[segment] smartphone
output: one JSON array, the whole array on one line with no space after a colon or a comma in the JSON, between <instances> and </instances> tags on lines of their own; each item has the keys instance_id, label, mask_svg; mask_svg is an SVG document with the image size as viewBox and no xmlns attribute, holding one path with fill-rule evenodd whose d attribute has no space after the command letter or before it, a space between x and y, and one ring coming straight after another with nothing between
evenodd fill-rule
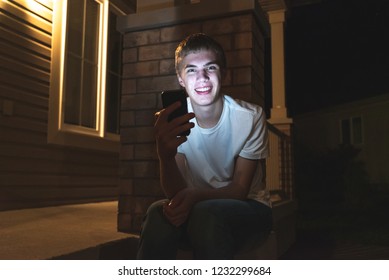
<instances>
[{"instance_id":1,"label":"smartphone","mask_svg":"<svg viewBox=\"0 0 389 280\"><path fill-rule=\"evenodd\" d=\"M187 106L187 97L186 93L184 89L181 89L177 90L167 90L162 92L161 95L162 102L163 108L165 108L178 101L182 102L181 103L181 106L170 114L168 118L169 122L174 119L188 113ZM180 136L187 136L190 134L190 130L188 130L180 134Z\"/></svg>"}]
</instances>

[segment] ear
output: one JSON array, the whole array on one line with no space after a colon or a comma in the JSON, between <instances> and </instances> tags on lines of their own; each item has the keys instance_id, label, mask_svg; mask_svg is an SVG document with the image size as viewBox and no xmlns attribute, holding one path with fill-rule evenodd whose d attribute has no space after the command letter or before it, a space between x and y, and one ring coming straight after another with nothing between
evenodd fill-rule
<instances>
[{"instance_id":1,"label":"ear","mask_svg":"<svg viewBox=\"0 0 389 280\"><path fill-rule=\"evenodd\" d=\"M178 81L181 86L185 88L185 84L182 78L181 78L179 74L177 74Z\"/></svg>"}]
</instances>

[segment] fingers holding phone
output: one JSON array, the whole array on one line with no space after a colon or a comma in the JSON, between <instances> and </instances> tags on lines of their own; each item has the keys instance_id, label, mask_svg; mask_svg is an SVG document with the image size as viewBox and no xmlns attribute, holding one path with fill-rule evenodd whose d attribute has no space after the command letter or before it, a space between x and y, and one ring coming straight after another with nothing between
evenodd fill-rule
<instances>
[{"instance_id":1,"label":"fingers holding phone","mask_svg":"<svg viewBox=\"0 0 389 280\"><path fill-rule=\"evenodd\" d=\"M178 146L185 142L190 133L190 129L194 127L194 124L188 121L195 117L194 113L187 113L186 93L181 91L166 91L162 93L162 101L164 109L156 113L155 134L157 142L158 155L163 158L170 158L176 155Z\"/></svg>"},{"instance_id":2,"label":"fingers holding phone","mask_svg":"<svg viewBox=\"0 0 389 280\"><path fill-rule=\"evenodd\" d=\"M168 107L156 113L155 131L157 138L161 134L171 134L171 136L176 138L185 137L190 134L190 129L194 127L194 123L188 122L195 117L194 113L187 113L184 115L175 118L169 121L169 115L176 110L179 103L174 103Z\"/></svg>"},{"instance_id":3,"label":"fingers holding phone","mask_svg":"<svg viewBox=\"0 0 389 280\"><path fill-rule=\"evenodd\" d=\"M156 121L161 118L161 120L166 121L164 122L169 122L170 118L169 119L169 115L181 106L180 102L176 101L178 102L172 104L169 106L165 107L161 110L155 113L155 117Z\"/></svg>"},{"instance_id":4,"label":"fingers holding phone","mask_svg":"<svg viewBox=\"0 0 389 280\"><path fill-rule=\"evenodd\" d=\"M164 108L172 108L169 106L174 105L173 110L174 111L169 111L168 120L168 122L172 122L174 121L181 124L180 120L184 120L186 119L180 118L188 114L187 103L187 97L186 93L184 89L179 89L181 90L173 90L163 91L161 94L162 103ZM190 133L190 129L182 131L176 136L188 136ZM185 121L189 123L189 119ZM176 105L178 101L179 105Z\"/></svg>"}]
</instances>

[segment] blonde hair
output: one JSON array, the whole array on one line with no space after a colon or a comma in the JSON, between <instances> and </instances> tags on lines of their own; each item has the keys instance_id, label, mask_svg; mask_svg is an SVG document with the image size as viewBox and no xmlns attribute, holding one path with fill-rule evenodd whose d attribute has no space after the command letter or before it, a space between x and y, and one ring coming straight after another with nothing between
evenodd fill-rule
<instances>
[{"instance_id":1,"label":"blonde hair","mask_svg":"<svg viewBox=\"0 0 389 280\"><path fill-rule=\"evenodd\" d=\"M224 51L220 44L210 37L203 33L197 33L188 36L180 43L176 49L175 54L175 68L177 73L179 73L181 65L182 60L188 55L194 53L204 50L212 51L216 54L217 62L222 70L223 70L227 67L226 63L226 59Z\"/></svg>"}]
</instances>

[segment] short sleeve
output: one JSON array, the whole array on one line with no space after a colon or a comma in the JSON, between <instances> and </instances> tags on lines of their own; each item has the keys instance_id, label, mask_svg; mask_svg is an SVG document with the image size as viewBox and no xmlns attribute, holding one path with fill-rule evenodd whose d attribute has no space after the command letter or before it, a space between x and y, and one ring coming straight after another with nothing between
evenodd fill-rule
<instances>
[{"instance_id":1,"label":"short sleeve","mask_svg":"<svg viewBox=\"0 0 389 280\"><path fill-rule=\"evenodd\" d=\"M253 113L252 124L252 129L241 152L240 152L239 156L249 159L262 159L268 157L269 153L268 140L268 133L266 123L266 119L265 114L262 108L258 107L258 110Z\"/></svg>"}]
</instances>

